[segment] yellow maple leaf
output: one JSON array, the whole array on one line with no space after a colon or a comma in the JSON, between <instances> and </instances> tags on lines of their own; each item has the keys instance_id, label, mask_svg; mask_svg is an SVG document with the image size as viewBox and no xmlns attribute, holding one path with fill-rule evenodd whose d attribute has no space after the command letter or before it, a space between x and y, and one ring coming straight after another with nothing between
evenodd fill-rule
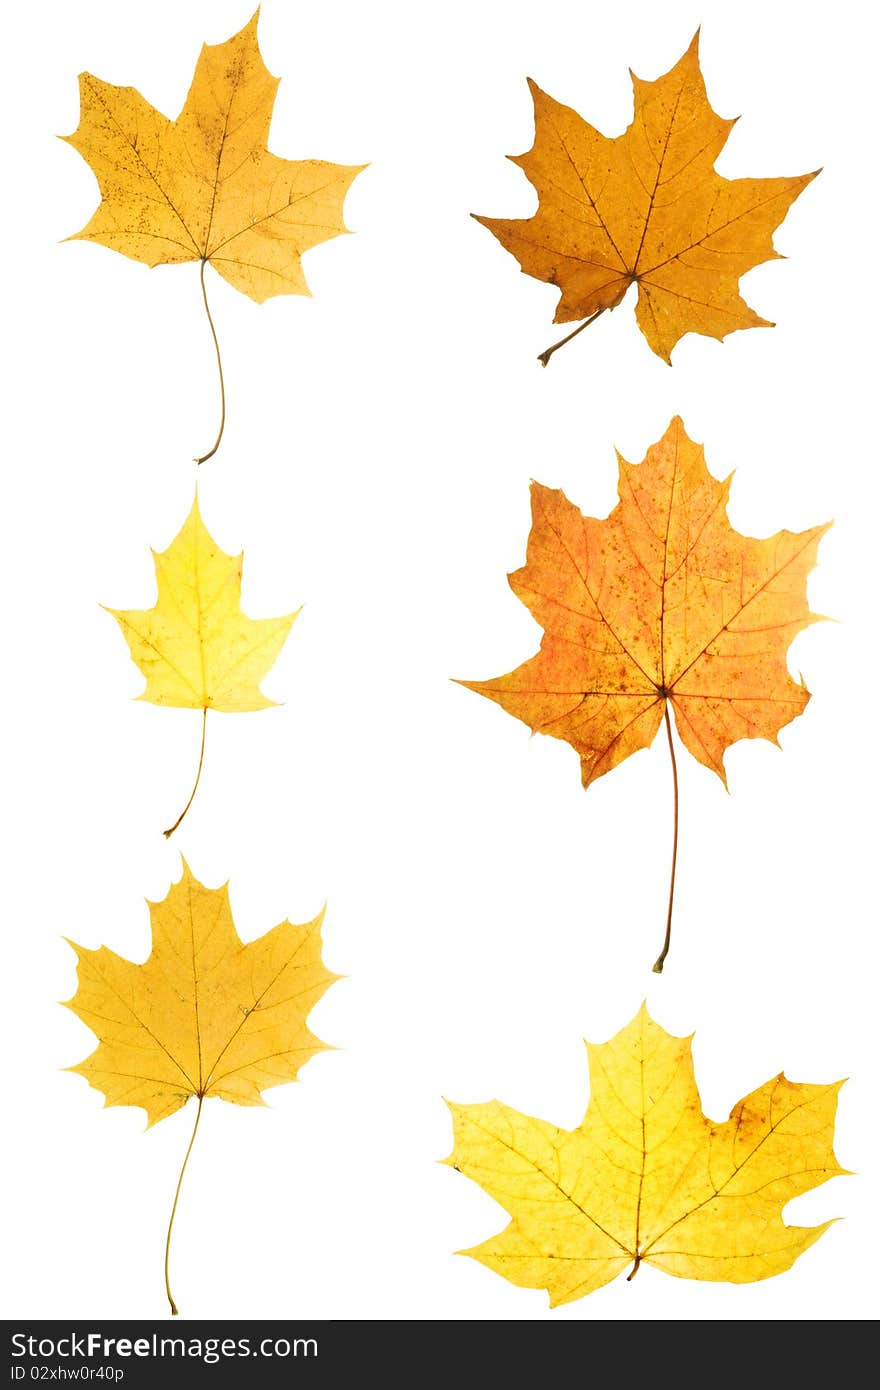
<instances>
[{"instance_id":1,"label":"yellow maple leaf","mask_svg":"<svg viewBox=\"0 0 880 1390\"><path fill-rule=\"evenodd\" d=\"M80 75L81 116L77 131L65 138L89 163L99 183L103 201L84 228L72 238L100 243L150 266L200 261L203 293L206 262L231 284L258 303L278 294L310 294L300 260L305 251L344 232L343 201L352 181L365 166L343 166L319 160L291 161L269 153L267 142L278 81L265 68L257 41L258 11L240 32L222 44L202 47L185 105L176 120L169 120L132 88L114 86L86 72Z\"/></svg>"},{"instance_id":2,"label":"yellow maple leaf","mask_svg":"<svg viewBox=\"0 0 880 1390\"><path fill-rule=\"evenodd\" d=\"M320 956L323 914L300 926L286 920L252 943L242 943L235 929L226 886L210 890L195 878L184 861L182 876L161 903L150 903L153 950L144 964L133 963L105 947L93 951L70 942L78 957L78 989L67 1005L99 1038L98 1048L84 1061L70 1068L104 1094L107 1104L143 1107L149 1127L197 1098L194 1140L204 1100L212 1096L240 1105L263 1105L262 1091L296 1079L301 1066L326 1047L306 1026L308 1013L337 976L326 969ZM168 1231L169 1238L192 1140L181 1171Z\"/></svg>"},{"instance_id":3,"label":"yellow maple leaf","mask_svg":"<svg viewBox=\"0 0 880 1390\"><path fill-rule=\"evenodd\" d=\"M276 704L261 693L259 683L275 661L299 611L276 618L250 619L240 607L243 555L230 556L217 545L203 523L196 499L184 526L166 550L154 555L158 594L157 604L149 610L107 610L116 618L129 645L131 656L148 681L140 698L156 704L203 710L201 771L208 709L224 713L261 710ZM191 804L198 783L198 777L184 814Z\"/></svg>"},{"instance_id":4,"label":"yellow maple leaf","mask_svg":"<svg viewBox=\"0 0 880 1390\"><path fill-rule=\"evenodd\" d=\"M839 1082L826 1085L792 1083L781 1074L735 1104L728 1120L718 1125L704 1116L694 1076L690 1038L675 1038L653 1021L644 1005L633 1021L606 1044L589 1045L590 1102L582 1124L571 1132L498 1103L451 1106L456 1146L445 1162L475 1181L512 1217L504 1232L464 1252L519 1286L546 1289L554 1307L599 1289L632 1264L631 1279L643 1262L680 1278L745 1283L781 1273L833 1223L812 1227L786 1226L781 1216L789 1200L846 1171L836 1161L832 1145Z\"/></svg>"},{"instance_id":5,"label":"yellow maple leaf","mask_svg":"<svg viewBox=\"0 0 880 1390\"><path fill-rule=\"evenodd\" d=\"M585 788L652 741L665 719L674 777L673 875L678 825L678 792L669 708L685 748L726 783L723 754L736 740L761 737L776 743L779 730L803 711L810 697L806 687L787 671L787 649L796 634L818 618L808 608L805 583L828 523L800 533L781 531L763 540L744 536L732 529L725 512L731 479L720 482L709 474L702 447L689 439L678 416L638 466L619 459L619 503L605 520L584 516L560 491L532 484L532 523L525 566L508 577L511 588L545 630L538 653L511 672L491 680L459 682L495 702L534 730L567 741L578 751ZM672 907L671 892L666 946L655 968L659 970L666 955Z\"/></svg>"},{"instance_id":6,"label":"yellow maple leaf","mask_svg":"<svg viewBox=\"0 0 880 1390\"><path fill-rule=\"evenodd\" d=\"M618 138L604 137L575 111L555 101L530 80L535 110L535 142L527 154L511 157L536 187L540 203L532 219L478 218L519 261L523 272L556 285L562 292L553 322L592 321L601 313L618 305L632 284L638 285L637 321L652 350L669 363L672 348L688 331L720 339L736 329L772 325L757 315L739 295L738 278L754 266L778 257L771 238L794 200L819 171L795 177L726 179L713 168L735 122L720 118L709 105L699 64L698 33L676 66L653 82L633 77L635 119ZM552 353L585 327L586 323L539 356L545 367Z\"/></svg>"},{"instance_id":7,"label":"yellow maple leaf","mask_svg":"<svg viewBox=\"0 0 880 1390\"><path fill-rule=\"evenodd\" d=\"M261 1090L296 1079L299 1068L326 1045L313 1036L304 1021L313 1006L336 977L322 964L320 930L324 914L301 926L285 921L252 943L241 943L233 921L226 886L211 890L197 881L184 861L182 876L161 903L149 903L153 942L152 954L144 964L133 963L104 947L94 951L77 946L79 988L68 1005L100 1038L99 1046L85 1061L72 1068L105 1095L107 1105L141 1106L147 1113L148 1127L176 1111L191 1098L215 1096L240 1105L263 1105Z\"/></svg>"}]
</instances>

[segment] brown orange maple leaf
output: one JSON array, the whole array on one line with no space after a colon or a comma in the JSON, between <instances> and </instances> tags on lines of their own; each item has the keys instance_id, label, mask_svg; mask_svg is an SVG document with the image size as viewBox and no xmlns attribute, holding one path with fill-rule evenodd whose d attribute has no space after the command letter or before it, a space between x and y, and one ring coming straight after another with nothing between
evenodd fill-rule
<instances>
[{"instance_id":1,"label":"brown orange maple leaf","mask_svg":"<svg viewBox=\"0 0 880 1390\"><path fill-rule=\"evenodd\" d=\"M799 533L784 531L762 540L734 532L726 516L730 479L720 482L708 473L702 447L689 439L678 416L639 466L619 460L619 504L605 520L586 517L559 491L532 484L532 523L525 566L508 577L512 589L545 630L539 653L510 673L486 682L459 682L496 702L535 731L568 741L579 753L585 787L653 740L664 717L675 771L669 706L684 747L725 782L724 751L740 739L762 737L776 743L779 730L804 710L810 692L788 672L786 654L793 636L818 618L807 608L806 577L815 563L818 543L830 523ZM661 969L667 948L673 896L671 891L666 944L655 968ZM675 779L675 839L677 843L678 799Z\"/></svg>"},{"instance_id":2,"label":"brown orange maple leaf","mask_svg":"<svg viewBox=\"0 0 880 1390\"><path fill-rule=\"evenodd\" d=\"M527 220L477 217L519 261L523 272L556 285L562 293L553 322L590 321L619 304L632 284L638 285L637 321L652 350L669 363L672 349L685 333L694 332L720 339L736 329L773 325L753 312L737 292L740 275L777 255L771 237L794 200L819 171L794 177L725 179L713 167L735 122L717 116L708 101L698 61L698 33L683 56L668 73L651 82L633 76L634 120L616 139L604 136L570 108L555 101L530 80L535 109L535 142L530 152L510 158L522 168L540 196L537 214ZM539 357L545 367L553 352L586 326L586 322Z\"/></svg>"}]
</instances>

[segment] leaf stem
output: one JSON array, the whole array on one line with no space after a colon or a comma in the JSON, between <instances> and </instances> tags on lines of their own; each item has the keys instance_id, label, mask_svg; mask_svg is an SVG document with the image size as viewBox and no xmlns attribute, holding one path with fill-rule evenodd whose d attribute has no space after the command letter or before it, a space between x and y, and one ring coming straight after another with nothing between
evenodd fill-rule
<instances>
[{"instance_id":1,"label":"leaf stem","mask_svg":"<svg viewBox=\"0 0 880 1390\"><path fill-rule=\"evenodd\" d=\"M203 710L203 718L199 761L194 786L185 807L171 827L162 832L167 840L174 833L181 823L188 811L195 797L201 774L204 758L207 714L208 710L206 705Z\"/></svg>"},{"instance_id":2,"label":"leaf stem","mask_svg":"<svg viewBox=\"0 0 880 1390\"><path fill-rule=\"evenodd\" d=\"M678 839L679 823L679 794L676 762L668 703L668 699L665 703L664 714L672 767L674 798L674 827L669 896L665 938L662 950L653 967L653 973L662 973L665 960L670 946Z\"/></svg>"},{"instance_id":3,"label":"leaf stem","mask_svg":"<svg viewBox=\"0 0 880 1390\"><path fill-rule=\"evenodd\" d=\"M596 311L569 334L538 355L538 360L545 368L548 364L550 359L555 352L573 339L597 319L605 311L604 308Z\"/></svg>"},{"instance_id":4,"label":"leaf stem","mask_svg":"<svg viewBox=\"0 0 880 1390\"><path fill-rule=\"evenodd\" d=\"M221 400L221 417L219 429L216 440L210 451L195 460L196 464L201 464L210 459L218 449L224 432L226 411L225 389L221 357L217 335L209 307L205 282L205 274L206 258L202 258L200 265L200 277L203 300L206 313L213 338L217 361L219 376Z\"/></svg>"},{"instance_id":5,"label":"leaf stem","mask_svg":"<svg viewBox=\"0 0 880 1390\"><path fill-rule=\"evenodd\" d=\"M195 1122L189 1144L182 1165L176 1189L167 1232L165 1251L165 1284L172 1315L178 1316L178 1310L171 1292L169 1280L169 1257L172 1229L185 1172L195 1139L201 1114L204 1096L199 1094Z\"/></svg>"}]
</instances>

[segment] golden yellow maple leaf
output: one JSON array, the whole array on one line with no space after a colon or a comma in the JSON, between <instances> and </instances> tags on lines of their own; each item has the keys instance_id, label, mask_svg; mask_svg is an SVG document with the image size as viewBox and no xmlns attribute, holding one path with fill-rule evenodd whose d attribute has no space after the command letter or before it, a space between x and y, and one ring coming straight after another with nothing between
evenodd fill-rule
<instances>
[{"instance_id":1,"label":"golden yellow maple leaf","mask_svg":"<svg viewBox=\"0 0 880 1390\"><path fill-rule=\"evenodd\" d=\"M94 951L72 944L78 956L78 991L68 1005L101 1041L88 1059L71 1068L104 1094L108 1105L142 1106L150 1126L180 1108L192 1097L214 1096L241 1105L261 1105L263 1089L294 1080L300 1067L326 1045L312 1035L304 1021L313 1006L336 977L322 964L320 931L324 913L302 926L285 921L254 942L242 944L235 929L226 888L210 889L198 882L184 861L182 876L161 903L149 903L153 943L151 955L144 964L136 964L103 947Z\"/></svg>"},{"instance_id":2,"label":"golden yellow maple leaf","mask_svg":"<svg viewBox=\"0 0 880 1390\"><path fill-rule=\"evenodd\" d=\"M258 10L240 32L222 44L203 46L183 110L174 122L155 109L134 88L113 86L88 73L80 74L81 116L77 130L66 140L89 162L99 182L103 202L75 239L99 242L149 266L207 260L230 284L258 302L279 294L309 294L300 259L304 251L345 231L341 207L350 184L364 166L343 166L317 160L291 161L272 155L266 147L278 81L265 68L257 41Z\"/></svg>"},{"instance_id":3,"label":"golden yellow maple leaf","mask_svg":"<svg viewBox=\"0 0 880 1390\"><path fill-rule=\"evenodd\" d=\"M296 617L297 611L277 618L251 619L240 608L243 555L230 556L216 544L201 519L197 497L184 526L165 551L154 554L158 594L156 606L148 610L107 610L118 620L132 657L148 681L140 699L161 705L203 710L202 754L207 711L234 712L261 710L276 704L261 693L258 685L276 659Z\"/></svg>"},{"instance_id":4,"label":"golden yellow maple leaf","mask_svg":"<svg viewBox=\"0 0 880 1390\"><path fill-rule=\"evenodd\" d=\"M535 142L530 152L510 158L523 169L539 195L539 210L529 219L478 218L519 261L523 272L557 286L561 293L554 323L593 318L619 304L632 284L638 285L637 321L652 350L669 363L672 348L688 331L720 339L736 329L772 325L754 313L738 293L739 277L753 267L778 256L771 238L794 200L819 171L795 177L726 179L713 168L735 122L720 118L709 105L699 64L697 33L685 54L670 71L654 81L634 80L634 120L618 138L604 137L575 111L555 101L530 80L535 109ZM574 333L540 355L543 365Z\"/></svg>"},{"instance_id":5,"label":"golden yellow maple leaf","mask_svg":"<svg viewBox=\"0 0 880 1390\"><path fill-rule=\"evenodd\" d=\"M226 887L211 889L198 882L184 861L182 876L161 903L150 903L152 952L144 964L133 963L105 947L93 951L70 942L78 957L78 989L67 1005L100 1039L97 1049L72 1068L105 1096L107 1106L128 1105L145 1109L148 1127L198 1098L193 1140L205 1098L216 1097L240 1105L263 1105L262 1091L296 1079L301 1066L326 1047L305 1024L309 1012L337 976L326 969L321 958L322 914L301 926L285 920L252 943L242 943L235 928ZM187 1160L192 1147L192 1139L180 1175L168 1232L168 1243ZM166 1287L173 1312L177 1312L169 1287L166 1243Z\"/></svg>"},{"instance_id":6,"label":"golden yellow maple leaf","mask_svg":"<svg viewBox=\"0 0 880 1390\"><path fill-rule=\"evenodd\" d=\"M258 10L240 32L220 45L203 45L181 115L172 121L148 103L135 88L111 85L88 73L80 74L81 115L77 130L65 139L86 159L97 178L103 201L84 228L70 239L99 243L150 266L200 261L201 290L217 357L221 402L220 428L214 446L195 461L206 462L218 449L225 425L226 399L219 345L208 303L204 274L208 262L235 288L259 303L279 294L310 294L300 259L307 250L344 233L343 202L353 179L366 166L343 166L320 160L285 160L269 152L267 143L278 81L265 68L257 41Z\"/></svg>"},{"instance_id":7,"label":"golden yellow maple leaf","mask_svg":"<svg viewBox=\"0 0 880 1390\"><path fill-rule=\"evenodd\" d=\"M459 682L497 703L534 730L569 742L579 754L585 788L652 741L665 718L675 781L675 846L677 842L678 799L669 707L684 747L725 782L724 753L737 740L762 737L776 743L779 730L804 710L810 692L787 671L787 648L796 634L818 618L808 610L805 583L828 523L800 533L781 531L763 540L734 532L725 514L731 478L721 483L708 472L702 447L690 440L677 416L638 466L619 459L619 503L605 520L584 516L560 491L532 484L532 523L525 566L508 577L511 588L545 630L539 652L510 673L491 680Z\"/></svg>"},{"instance_id":8,"label":"golden yellow maple leaf","mask_svg":"<svg viewBox=\"0 0 880 1390\"><path fill-rule=\"evenodd\" d=\"M832 1146L837 1097L842 1082L823 1085L792 1083L782 1073L734 1105L728 1121L718 1124L704 1117L693 1071L690 1038L675 1038L653 1021L644 1005L633 1021L606 1044L588 1045L591 1099L582 1124L571 1132L498 1103L451 1106L456 1146L446 1162L475 1181L506 1210L512 1221L500 1234L464 1252L519 1286L547 1289L552 1306L572 1301L603 1286L632 1264L631 1278L643 1262L677 1277L737 1283L753 1282L785 1271L833 1222L813 1227L786 1226L781 1216L789 1200L846 1171L837 1163Z\"/></svg>"}]
</instances>

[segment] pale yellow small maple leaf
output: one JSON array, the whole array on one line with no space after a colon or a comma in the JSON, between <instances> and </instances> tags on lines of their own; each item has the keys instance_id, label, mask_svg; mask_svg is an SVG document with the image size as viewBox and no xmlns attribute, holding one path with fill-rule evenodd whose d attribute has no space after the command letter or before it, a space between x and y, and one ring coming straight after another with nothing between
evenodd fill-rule
<instances>
[{"instance_id":1,"label":"pale yellow small maple leaf","mask_svg":"<svg viewBox=\"0 0 880 1390\"><path fill-rule=\"evenodd\" d=\"M230 556L217 545L202 521L197 498L184 525L165 552L153 552L158 591L157 604L149 610L108 610L120 624L132 657L148 682L139 698L160 705L203 710L202 745L195 787L183 813L167 835L176 829L194 797L202 767L207 710L223 713L258 711L277 704L260 692L259 684L277 658L299 610L277 618L251 619L240 610L243 555Z\"/></svg>"},{"instance_id":2,"label":"pale yellow small maple leaf","mask_svg":"<svg viewBox=\"0 0 880 1390\"><path fill-rule=\"evenodd\" d=\"M694 1076L690 1038L675 1038L653 1021L644 1005L632 1022L606 1044L589 1045L590 1102L582 1124L570 1132L499 1103L451 1106L456 1147L446 1162L475 1181L508 1212L512 1221L500 1234L465 1252L517 1285L548 1290L552 1306L571 1301L603 1286L631 1265L650 1264L676 1277L737 1283L752 1282L783 1272L834 1223L811 1227L786 1226L781 1216L789 1200L846 1171L837 1163L832 1146L837 1097L842 1081L822 1086L789 1082L781 1073L735 1105L728 1120L718 1124L704 1117Z\"/></svg>"},{"instance_id":3,"label":"pale yellow small maple leaf","mask_svg":"<svg viewBox=\"0 0 880 1390\"><path fill-rule=\"evenodd\" d=\"M243 555L231 556L218 546L203 523L196 498L184 526L165 551L154 554L158 594L157 604L149 610L107 610L118 620L134 660L148 680L145 691L137 698L161 705L226 712L257 711L277 704L262 694L258 685L275 661L299 611L276 618L250 619L240 609Z\"/></svg>"}]
</instances>

